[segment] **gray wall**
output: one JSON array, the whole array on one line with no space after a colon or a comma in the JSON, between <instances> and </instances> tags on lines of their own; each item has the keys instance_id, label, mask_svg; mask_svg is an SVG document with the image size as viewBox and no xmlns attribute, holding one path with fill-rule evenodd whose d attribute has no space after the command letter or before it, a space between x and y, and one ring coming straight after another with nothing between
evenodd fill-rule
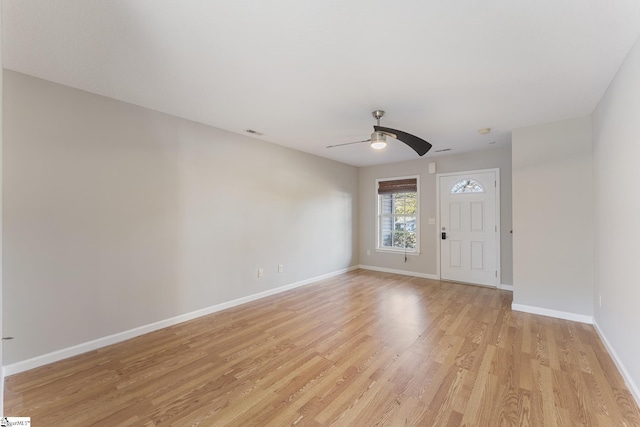
<instances>
[{"instance_id":1,"label":"gray wall","mask_svg":"<svg viewBox=\"0 0 640 427\"><path fill-rule=\"evenodd\" d=\"M593 193L591 139L591 117L579 118L514 130L512 136L513 166L513 224L514 228L513 257L514 279L514 304L589 316L593 314Z\"/></svg>"},{"instance_id":2,"label":"gray wall","mask_svg":"<svg viewBox=\"0 0 640 427\"><path fill-rule=\"evenodd\" d=\"M640 402L640 340L636 329L640 323L640 312L638 305L640 298L640 272L638 268L640 232L640 197L637 187L639 174L640 142L640 38L633 48L593 114L593 132L595 232L595 321L634 383L633 387L636 398ZM602 308L598 302L602 296Z\"/></svg>"},{"instance_id":3,"label":"gray wall","mask_svg":"<svg viewBox=\"0 0 640 427\"><path fill-rule=\"evenodd\" d=\"M2 178L3 174L2 169L2 151L3 145L2 132L3 126L2 101L3 97L2 84L3 79L2 56L2 19L0 19L0 331L2 331L2 280L2 267L3 263L2 248ZM4 397L4 378L3 359L2 355L3 351L3 341L0 339L0 414L4 414L4 409L3 405ZM2 15L0 9L0 18Z\"/></svg>"},{"instance_id":4,"label":"gray wall","mask_svg":"<svg viewBox=\"0 0 640 427\"><path fill-rule=\"evenodd\" d=\"M437 173L443 173L494 168L500 168L501 186L501 282L508 285L512 284L512 237L509 232L511 228L511 148L507 147L473 152L419 159L411 161L359 168L360 228L360 263L365 266L428 275L436 275L438 271L437 266L438 234L435 225L428 225L428 218L437 218L436 174L428 174L428 163L434 161L437 165ZM375 183L378 178L388 178L409 175L420 175L420 239L420 255L408 256L408 261L404 263L404 255L381 252L376 252L376 236L377 200Z\"/></svg>"},{"instance_id":5,"label":"gray wall","mask_svg":"<svg viewBox=\"0 0 640 427\"><path fill-rule=\"evenodd\" d=\"M10 364L71 346L358 264L358 229L357 170L356 168L5 70L4 79L4 307L4 334L17 337L5 346L4 364ZM265 277L257 278L257 268L264 267ZM277 264L284 264L284 273L277 273Z\"/></svg>"}]
</instances>

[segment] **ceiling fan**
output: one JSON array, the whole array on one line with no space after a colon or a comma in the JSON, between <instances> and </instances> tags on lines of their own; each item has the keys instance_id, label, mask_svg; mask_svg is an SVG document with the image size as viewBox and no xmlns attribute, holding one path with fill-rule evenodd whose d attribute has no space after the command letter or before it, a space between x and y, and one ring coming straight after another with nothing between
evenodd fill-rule
<instances>
[{"instance_id":1,"label":"ceiling fan","mask_svg":"<svg viewBox=\"0 0 640 427\"><path fill-rule=\"evenodd\" d=\"M432 145L423 139L402 131L390 128L380 126L380 120L386 112L382 110L376 110L372 112L372 116L377 120L377 125L374 125L374 131L371 135L371 139L327 146L326 148L331 148L348 145L369 142L372 148L379 149L386 147L386 137L389 136L398 140L404 143L413 149L420 156L422 156L428 152L432 147Z\"/></svg>"}]
</instances>

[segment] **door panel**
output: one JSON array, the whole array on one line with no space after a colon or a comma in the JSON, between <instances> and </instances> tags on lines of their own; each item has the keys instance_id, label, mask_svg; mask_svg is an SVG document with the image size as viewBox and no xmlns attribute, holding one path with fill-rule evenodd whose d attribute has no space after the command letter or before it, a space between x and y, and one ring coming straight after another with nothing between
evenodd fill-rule
<instances>
[{"instance_id":1,"label":"door panel","mask_svg":"<svg viewBox=\"0 0 640 427\"><path fill-rule=\"evenodd\" d=\"M471 269L480 271L484 270L484 242L472 241L471 244Z\"/></svg>"},{"instance_id":2,"label":"door panel","mask_svg":"<svg viewBox=\"0 0 640 427\"><path fill-rule=\"evenodd\" d=\"M471 212L470 217L470 230L473 232L480 232L484 231L484 225L485 227L484 218L484 202L472 202L470 205Z\"/></svg>"},{"instance_id":3,"label":"door panel","mask_svg":"<svg viewBox=\"0 0 640 427\"><path fill-rule=\"evenodd\" d=\"M450 221L449 226L450 231L458 231L462 230L462 224L461 220L462 214L461 215L462 205L459 203L450 203L449 214Z\"/></svg>"},{"instance_id":4,"label":"door panel","mask_svg":"<svg viewBox=\"0 0 640 427\"><path fill-rule=\"evenodd\" d=\"M494 170L485 172L465 173L439 176L440 212L440 220L441 232L446 233L446 238L440 240L441 267L441 279L493 286L497 286L498 247L497 242L497 174Z\"/></svg>"},{"instance_id":5,"label":"door panel","mask_svg":"<svg viewBox=\"0 0 640 427\"><path fill-rule=\"evenodd\" d=\"M450 260L449 265L452 269L456 268L458 269L462 268L462 255L461 244L462 242L454 240L450 240L449 244L450 254Z\"/></svg>"}]
</instances>

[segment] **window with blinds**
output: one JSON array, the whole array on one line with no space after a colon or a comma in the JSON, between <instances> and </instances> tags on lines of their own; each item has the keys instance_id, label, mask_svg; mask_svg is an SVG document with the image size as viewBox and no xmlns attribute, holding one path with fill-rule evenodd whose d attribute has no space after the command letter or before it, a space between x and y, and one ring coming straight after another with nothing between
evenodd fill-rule
<instances>
[{"instance_id":1,"label":"window with blinds","mask_svg":"<svg viewBox=\"0 0 640 427\"><path fill-rule=\"evenodd\" d=\"M418 226L419 211L418 194L418 176L378 180L377 184L378 210L378 225L377 248L383 250L417 252L419 239Z\"/></svg>"}]
</instances>

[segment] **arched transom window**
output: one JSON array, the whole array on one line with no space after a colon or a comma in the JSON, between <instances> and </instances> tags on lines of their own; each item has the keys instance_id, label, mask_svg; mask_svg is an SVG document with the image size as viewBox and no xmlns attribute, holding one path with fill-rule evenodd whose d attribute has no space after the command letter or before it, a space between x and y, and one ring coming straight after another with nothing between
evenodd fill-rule
<instances>
[{"instance_id":1,"label":"arched transom window","mask_svg":"<svg viewBox=\"0 0 640 427\"><path fill-rule=\"evenodd\" d=\"M485 192L484 187L478 182L472 179L465 179L454 184L451 190L451 194L472 193L481 193Z\"/></svg>"}]
</instances>

